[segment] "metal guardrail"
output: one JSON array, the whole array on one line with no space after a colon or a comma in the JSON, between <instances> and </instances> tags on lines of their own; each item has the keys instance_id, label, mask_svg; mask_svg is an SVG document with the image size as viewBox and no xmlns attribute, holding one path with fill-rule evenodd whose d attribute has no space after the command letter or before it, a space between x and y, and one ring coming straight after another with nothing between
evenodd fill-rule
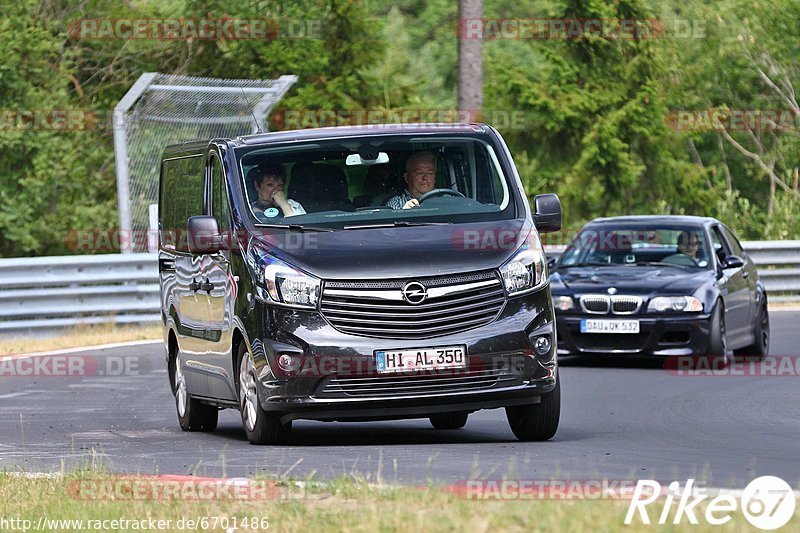
<instances>
[{"instance_id":1,"label":"metal guardrail","mask_svg":"<svg viewBox=\"0 0 800 533\"><path fill-rule=\"evenodd\" d=\"M72 256L30 258L0 259L0 334L20 334L29 331L49 330L86 324L107 323L152 323L160 320L160 303L156 254L121 254L117 255Z\"/></svg>"},{"instance_id":2,"label":"metal guardrail","mask_svg":"<svg viewBox=\"0 0 800 533\"><path fill-rule=\"evenodd\" d=\"M110 323L124 324L157 322L160 318L160 301L158 281L157 258L156 254L109 255L0 259L0 335L19 335L31 331L51 330L83 324ZM800 241L756 241L742 243L759 268L759 275L765 283L771 301L800 301ZM547 246L548 256L559 255L564 247Z\"/></svg>"}]
</instances>

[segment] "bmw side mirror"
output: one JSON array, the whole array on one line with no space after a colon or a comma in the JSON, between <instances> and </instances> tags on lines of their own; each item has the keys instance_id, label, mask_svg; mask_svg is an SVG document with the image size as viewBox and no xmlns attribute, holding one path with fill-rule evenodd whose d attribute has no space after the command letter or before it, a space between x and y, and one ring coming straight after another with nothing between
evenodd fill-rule
<instances>
[{"instance_id":1,"label":"bmw side mirror","mask_svg":"<svg viewBox=\"0 0 800 533\"><path fill-rule=\"evenodd\" d=\"M555 232L560 230L562 225L562 211L559 197L555 194L542 194L534 196L533 203L533 218L535 227L539 233Z\"/></svg>"},{"instance_id":2,"label":"bmw side mirror","mask_svg":"<svg viewBox=\"0 0 800 533\"><path fill-rule=\"evenodd\" d=\"M222 244L217 221L213 216L207 216L194 216L189 218L187 224L188 250L194 254L213 254L217 253L221 250Z\"/></svg>"},{"instance_id":3,"label":"bmw side mirror","mask_svg":"<svg viewBox=\"0 0 800 533\"><path fill-rule=\"evenodd\" d=\"M722 263L724 269L740 268L744 266L744 261L741 257L734 255L726 256Z\"/></svg>"},{"instance_id":4,"label":"bmw side mirror","mask_svg":"<svg viewBox=\"0 0 800 533\"><path fill-rule=\"evenodd\" d=\"M551 257L547 257L547 264L549 269L552 269L555 265L557 259L555 257L549 256Z\"/></svg>"}]
</instances>

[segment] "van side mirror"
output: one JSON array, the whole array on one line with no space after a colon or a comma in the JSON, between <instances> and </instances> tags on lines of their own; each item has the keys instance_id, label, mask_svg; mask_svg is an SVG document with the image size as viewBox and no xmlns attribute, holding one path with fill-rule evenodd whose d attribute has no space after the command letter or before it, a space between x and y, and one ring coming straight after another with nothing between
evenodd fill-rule
<instances>
[{"instance_id":1,"label":"van side mirror","mask_svg":"<svg viewBox=\"0 0 800 533\"><path fill-rule=\"evenodd\" d=\"M727 255L722 262L723 269L727 269L740 268L744 266L744 261L741 257L734 255Z\"/></svg>"},{"instance_id":2,"label":"van side mirror","mask_svg":"<svg viewBox=\"0 0 800 533\"><path fill-rule=\"evenodd\" d=\"M213 254L217 253L221 250L222 244L217 221L213 216L202 215L204 216L194 216L189 218L187 224L188 250L194 254Z\"/></svg>"},{"instance_id":3,"label":"van side mirror","mask_svg":"<svg viewBox=\"0 0 800 533\"><path fill-rule=\"evenodd\" d=\"M542 194L534 196L533 203L533 218L535 227L539 233L555 232L560 230L562 226L562 211L559 197L555 194Z\"/></svg>"}]
</instances>

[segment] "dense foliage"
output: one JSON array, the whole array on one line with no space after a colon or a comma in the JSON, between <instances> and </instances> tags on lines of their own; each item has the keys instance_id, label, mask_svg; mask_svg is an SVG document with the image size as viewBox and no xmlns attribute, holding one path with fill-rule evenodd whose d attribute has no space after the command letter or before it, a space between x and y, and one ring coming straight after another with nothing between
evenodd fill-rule
<instances>
[{"instance_id":1,"label":"dense foliage","mask_svg":"<svg viewBox=\"0 0 800 533\"><path fill-rule=\"evenodd\" d=\"M661 31L640 38L494 39L484 40L484 118L496 124L508 140L529 195L552 190L562 195L568 227L575 228L595 216L631 213L680 213L719 216L747 239L800 238L800 194L797 187L800 162L800 115L793 87L800 78L800 4L795 0L696 0L659 2L640 0L484 0L485 18L656 20ZM357 110L454 110L457 90L457 3L450 0L416 0L380 1L316 0L225 2L220 0L116 1L20 0L0 21L0 256L70 254L69 234L78 230L114 228L117 224L115 172L109 112L141 73L148 71L233 78L269 78L292 72L300 79L272 116L272 127L281 127L287 111L337 111L342 116ZM134 40L85 38L70 31L70 22L82 19L172 19L205 17L260 18L314 22L314 38L279 38L267 40ZM82 129L33 128L21 123L20 111L81 110L99 117ZM795 118L785 127L737 127L733 121L697 121L711 112L724 113L782 111Z\"/></svg>"}]
</instances>

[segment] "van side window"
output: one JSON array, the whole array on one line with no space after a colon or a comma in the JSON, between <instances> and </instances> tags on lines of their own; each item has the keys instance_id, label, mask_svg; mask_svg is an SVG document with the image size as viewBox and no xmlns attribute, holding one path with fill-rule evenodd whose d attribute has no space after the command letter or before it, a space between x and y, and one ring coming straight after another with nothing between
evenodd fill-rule
<instances>
[{"instance_id":1,"label":"van side window","mask_svg":"<svg viewBox=\"0 0 800 533\"><path fill-rule=\"evenodd\" d=\"M223 233L230 229L230 210L229 201L224 176L222 171L220 159L216 156L212 156L210 161L211 165L211 176L212 206L211 215L215 217L218 223L220 231Z\"/></svg>"},{"instance_id":2,"label":"van side window","mask_svg":"<svg viewBox=\"0 0 800 533\"><path fill-rule=\"evenodd\" d=\"M169 247L174 246L177 251L189 251L185 237L187 222L189 217L202 214L204 172L202 155L164 160L162 164L161 215L161 238L163 245Z\"/></svg>"}]
</instances>

